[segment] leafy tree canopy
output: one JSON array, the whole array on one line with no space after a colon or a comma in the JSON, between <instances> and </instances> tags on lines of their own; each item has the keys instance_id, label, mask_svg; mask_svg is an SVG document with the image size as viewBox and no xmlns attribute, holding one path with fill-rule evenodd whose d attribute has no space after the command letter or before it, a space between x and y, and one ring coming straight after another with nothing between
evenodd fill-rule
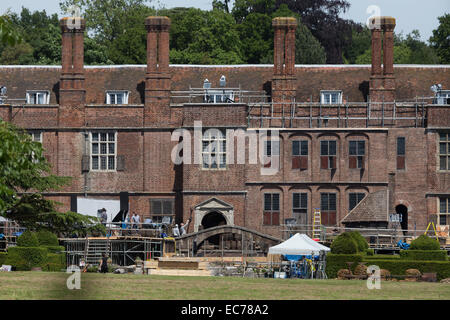
<instances>
[{"instance_id":1,"label":"leafy tree canopy","mask_svg":"<svg viewBox=\"0 0 450 320\"><path fill-rule=\"evenodd\" d=\"M41 192L58 189L70 180L66 177L59 177L52 174L50 166L43 155L43 150L40 143L32 141L30 135L16 128L11 124L0 119L0 215L17 222L22 226L30 230L47 230L58 233L88 232L94 230L102 230L95 218L88 217L77 213L60 213L55 208L55 203L42 197Z\"/></svg>"},{"instance_id":2,"label":"leafy tree canopy","mask_svg":"<svg viewBox=\"0 0 450 320\"><path fill-rule=\"evenodd\" d=\"M450 64L450 14L446 14L438 18L440 23L437 29L433 30L433 35L430 39L431 46L435 49L438 57L439 57L440 63L445 64Z\"/></svg>"}]
</instances>

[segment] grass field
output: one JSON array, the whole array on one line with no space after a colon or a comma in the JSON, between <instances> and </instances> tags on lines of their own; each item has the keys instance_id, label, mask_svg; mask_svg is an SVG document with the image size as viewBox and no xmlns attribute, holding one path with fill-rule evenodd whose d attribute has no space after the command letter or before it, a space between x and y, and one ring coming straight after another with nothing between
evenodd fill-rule
<instances>
[{"instance_id":1,"label":"grass field","mask_svg":"<svg viewBox=\"0 0 450 320\"><path fill-rule=\"evenodd\" d=\"M380 290L368 290L365 281L353 280L310 280L288 279L258 279L219 277L187 277L165 276L125 275L85 273L81 275L81 290L68 290L66 286L67 273L25 272L12 272L10 273L0 273L0 299L130 299L135 300L144 299L171 300L205 300L259 299L263 300L274 299L294 300L311 299L450 299L450 285L438 283L387 282L382 281Z\"/></svg>"}]
</instances>

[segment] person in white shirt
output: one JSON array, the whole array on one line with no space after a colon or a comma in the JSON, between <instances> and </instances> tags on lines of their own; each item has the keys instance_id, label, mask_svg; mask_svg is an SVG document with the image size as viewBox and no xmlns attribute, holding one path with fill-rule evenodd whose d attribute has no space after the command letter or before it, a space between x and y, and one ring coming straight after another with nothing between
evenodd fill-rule
<instances>
[{"instance_id":1,"label":"person in white shirt","mask_svg":"<svg viewBox=\"0 0 450 320\"><path fill-rule=\"evenodd\" d=\"M182 223L180 224L180 228L181 236L185 235L187 233L187 229L189 224L191 220L190 217L186 222L186 224Z\"/></svg>"},{"instance_id":2,"label":"person in white shirt","mask_svg":"<svg viewBox=\"0 0 450 320\"><path fill-rule=\"evenodd\" d=\"M174 237L179 237L180 235L180 231L178 227L178 224L175 224L175 227L172 229Z\"/></svg>"}]
</instances>

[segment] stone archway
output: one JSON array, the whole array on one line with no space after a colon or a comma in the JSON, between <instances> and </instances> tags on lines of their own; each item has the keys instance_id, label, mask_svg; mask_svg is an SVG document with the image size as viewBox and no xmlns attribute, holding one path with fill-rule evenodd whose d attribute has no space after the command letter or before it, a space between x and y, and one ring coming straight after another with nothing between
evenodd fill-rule
<instances>
[{"instance_id":1,"label":"stone archway","mask_svg":"<svg viewBox=\"0 0 450 320\"><path fill-rule=\"evenodd\" d=\"M216 198L211 198L195 206L194 211L195 216L194 225L194 232L198 232L201 227L205 227L204 222L208 225L214 226L215 223L221 223L227 225L234 225L234 210L232 206L223 201L219 200ZM205 217L207 217L205 221L204 220ZM216 224L215 226L220 225Z\"/></svg>"},{"instance_id":2,"label":"stone archway","mask_svg":"<svg viewBox=\"0 0 450 320\"><path fill-rule=\"evenodd\" d=\"M400 204L395 207L396 215L397 213L400 217L401 215L401 221L400 223L402 230L407 230L408 228L408 209L405 205L401 204Z\"/></svg>"},{"instance_id":3,"label":"stone archway","mask_svg":"<svg viewBox=\"0 0 450 320\"><path fill-rule=\"evenodd\" d=\"M225 219L223 215L219 212L215 211L211 211L210 213L206 214L203 218L201 222L203 229L206 229L227 224Z\"/></svg>"}]
</instances>

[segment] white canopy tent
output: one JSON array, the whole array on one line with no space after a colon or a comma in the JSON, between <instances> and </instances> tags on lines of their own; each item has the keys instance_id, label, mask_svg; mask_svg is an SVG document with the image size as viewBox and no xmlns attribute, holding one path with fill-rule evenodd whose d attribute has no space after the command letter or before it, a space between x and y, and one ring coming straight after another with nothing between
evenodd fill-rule
<instances>
[{"instance_id":1,"label":"white canopy tent","mask_svg":"<svg viewBox=\"0 0 450 320\"><path fill-rule=\"evenodd\" d=\"M313 240L306 235L297 233L293 236L287 240L282 243L275 246L269 248L268 254L271 255L277 254L284 255L319 255L321 251L328 252L331 250L327 247L322 245Z\"/></svg>"}]
</instances>

